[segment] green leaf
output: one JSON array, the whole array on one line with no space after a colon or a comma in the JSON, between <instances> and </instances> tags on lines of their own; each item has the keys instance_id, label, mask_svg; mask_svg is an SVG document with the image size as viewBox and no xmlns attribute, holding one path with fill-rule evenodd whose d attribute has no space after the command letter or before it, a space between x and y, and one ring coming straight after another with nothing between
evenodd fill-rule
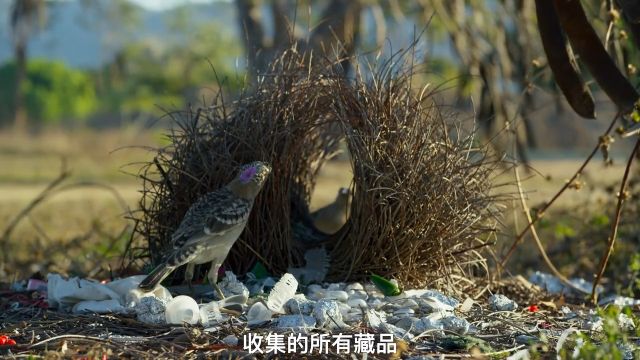
<instances>
[{"instance_id":1,"label":"green leaf","mask_svg":"<svg viewBox=\"0 0 640 360\"><path fill-rule=\"evenodd\" d=\"M395 296L399 295L403 292L397 285L385 278L375 274L371 274L370 279L379 290L386 296Z\"/></svg>"}]
</instances>

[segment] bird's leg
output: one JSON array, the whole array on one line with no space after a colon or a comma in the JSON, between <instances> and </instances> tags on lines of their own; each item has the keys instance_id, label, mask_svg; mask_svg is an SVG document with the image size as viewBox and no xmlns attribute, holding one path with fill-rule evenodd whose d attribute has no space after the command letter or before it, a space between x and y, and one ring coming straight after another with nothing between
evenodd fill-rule
<instances>
[{"instance_id":1,"label":"bird's leg","mask_svg":"<svg viewBox=\"0 0 640 360\"><path fill-rule=\"evenodd\" d=\"M225 297L221 290L217 285L218 271L221 265L220 263L217 263L217 261L213 261L210 269L207 276L210 283L213 287L217 293L221 300L226 298Z\"/></svg>"},{"instance_id":2,"label":"bird's leg","mask_svg":"<svg viewBox=\"0 0 640 360\"><path fill-rule=\"evenodd\" d=\"M193 297L194 294L194 290L192 285L192 281L194 273L195 264L193 263L188 263L185 269L184 277L187 284L190 292Z\"/></svg>"}]
</instances>

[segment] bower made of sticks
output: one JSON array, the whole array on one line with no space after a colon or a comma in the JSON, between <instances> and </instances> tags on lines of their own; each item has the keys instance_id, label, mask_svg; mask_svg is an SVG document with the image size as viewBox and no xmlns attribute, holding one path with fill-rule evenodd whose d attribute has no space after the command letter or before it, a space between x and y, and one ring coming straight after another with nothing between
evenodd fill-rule
<instances>
[{"instance_id":1,"label":"bower made of sticks","mask_svg":"<svg viewBox=\"0 0 640 360\"><path fill-rule=\"evenodd\" d=\"M331 261L327 280L344 281L361 279L372 273L395 278L406 284L439 286L456 283L457 278L484 261L478 250L488 243L495 229L495 198L491 196L490 176L494 163L487 160L484 151L473 147L473 136L463 134L454 116L444 113L431 97L411 88L412 73L393 72L388 68L371 73L371 80L347 80L335 73L333 64L308 66L303 57L291 50L279 58L251 90L232 103L218 102L210 108L175 115L177 127L168 135L171 145L159 150L155 159L142 169L143 192L136 230L148 242L136 256L148 256L153 263L160 262L170 248L171 235L191 204L202 194L219 188L230 180L240 164L255 160L269 161L274 171L255 203L247 228L233 248L224 266L242 276L259 260L272 273L281 274L290 267L304 265L304 251L315 244L326 247ZM308 206L318 172L343 137L348 147L354 176L349 221L337 234L329 236L319 233L308 220ZM307 233L298 231L302 223L314 239L299 239Z\"/></svg>"}]
</instances>

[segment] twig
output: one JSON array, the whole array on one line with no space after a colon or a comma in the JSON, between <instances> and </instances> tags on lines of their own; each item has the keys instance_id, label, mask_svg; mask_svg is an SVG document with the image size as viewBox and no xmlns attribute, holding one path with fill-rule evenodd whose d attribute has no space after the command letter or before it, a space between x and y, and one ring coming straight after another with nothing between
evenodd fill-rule
<instances>
[{"instance_id":1,"label":"twig","mask_svg":"<svg viewBox=\"0 0 640 360\"><path fill-rule=\"evenodd\" d=\"M600 140L589 155L567 183L553 196L551 200L544 205L538 212L537 215L533 221L529 221L528 225L522 230L514 240L509 250L502 260L498 265L498 273L501 273L506 264L517 246L532 227L536 223L542 218L546 210L569 188L576 178L580 176L586 167L601 147L602 140ZM611 122L609 126L600 138L602 138L610 133L619 117L621 116L621 112L618 112Z\"/></svg>"},{"instance_id":2,"label":"twig","mask_svg":"<svg viewBox=\"0 0 640 360\"><path fill-rule=\"evenodd\" d=\"M615 243L621 215L623 202L626 198L625 191L628 181L630 169L634 158L640 147L640 137L636 142L635 146L629 157L622 180L619 192L614 222L613 222L610 235L608 241L608 247L600 262L598 273L594 282L591 294L591 302L596 305L597 299L597 294L596 290L606 267Z\"/></svg>"},{"instance_id":3,"label":"twig","mask_svg":"<svg viewBox=\"0 0 640 360\"><path fill-rule=\"evenodd\" d=\"M82 340L88 340L102 342L110 342L110 340L100 338L96 337L83 335L73 334L63 334L46 339L31 345L27 348L30 349L45 344L52 341L61 339L70 338Z\"/></svg>"},{"instance_id":4,"label":"twig","mask_svg":"<svg viewBox=\"0 0 640 360\"><path fill-rule=\"evenodd\" d=\"M57 178L50 182L44 190L39 194L11 220L3 232L0 238L0 242L3 252L3 259L4 263L8 263L10 254L9 247L9 238L21 220L31 212L35 207L49 196L54 190L57 187L65 180L69 177L70 173L67 168L66 161L62 158L61 171Z\"/></svg>"},{"instance_id":5,"label":"twig","mask_svg":"<svg viewBox=\"0 0 640 360\"><path fill-rule=\"evenodd\" d=\"M515 165L514 170L515 176L522 209L527 220L530 225L529 227L531 234L542 257L547 266L558 279L566 285L580 292L584 292L572 283L563 275L560 272L551 261L547 254L534 226L530 213L530 210L525 200L518 169Z\"/></svg>"},{"instance_id":6,"label":"twig","mask_svg":"<svg viewBox=\"0 0 640 360\"><path fill-rule=\"evenodd\" d=\"M518 345L518 346L507 349L482 354L484 358L485 357L491 357L502 354L509 353L513 352L522 348L526 346L523 343L522 345Z\"/></svg>"}]
</instances>

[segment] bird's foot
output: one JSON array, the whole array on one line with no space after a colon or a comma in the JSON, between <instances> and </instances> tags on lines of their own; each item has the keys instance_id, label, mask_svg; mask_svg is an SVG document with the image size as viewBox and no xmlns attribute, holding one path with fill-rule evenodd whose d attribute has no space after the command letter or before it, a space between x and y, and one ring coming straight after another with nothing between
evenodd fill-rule
<instances>
[{"instance_id":1,"label":"bird's foot","mask_svg":"<svg viewBox=\"0 0 640 360\"><path fill-rule=\"evenodd\" d=\"M219 287L216 283L214 283L212 284L214 288L220 299L220 300L224 300L225 298L224 294L223 293Z\"/></svg>"}]
</instances>

